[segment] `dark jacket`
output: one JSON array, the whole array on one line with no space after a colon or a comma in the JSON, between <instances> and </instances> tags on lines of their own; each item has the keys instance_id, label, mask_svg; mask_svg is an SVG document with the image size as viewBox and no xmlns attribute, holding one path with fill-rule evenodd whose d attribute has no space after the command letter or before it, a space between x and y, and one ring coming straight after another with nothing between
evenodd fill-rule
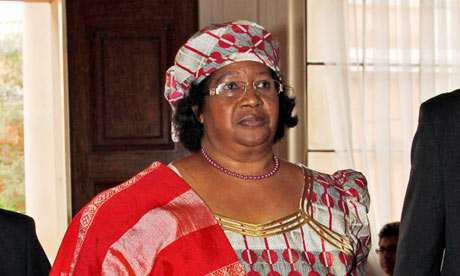
<instances>
[{"instance_id":1,"label":"dark jacket","mask_svg":"<svg viewBox=\"0 0 460 276\"><path fill-rule=\"evenodd\" d=\"M412 146L412 166L402 213L395 271L394 276L414 275L421 276L432 276L437 275L456 276L460 275L460 89L452 92L439 95L421 104L419 124ZM445 249L444 261L442 255Z\"/></svg>"},{"instance_id":2,"label":"dark jacket","mask_svg":"<svg viewBox=\"0 0 460 276\"><path fill-rule=\"evenodd\" d=\"M5 276L35 276L48 275L50 270L50 264L36 236L34 220L30 217L14 212L0 209L0 275Z\"/></svg>"}]
</instances>

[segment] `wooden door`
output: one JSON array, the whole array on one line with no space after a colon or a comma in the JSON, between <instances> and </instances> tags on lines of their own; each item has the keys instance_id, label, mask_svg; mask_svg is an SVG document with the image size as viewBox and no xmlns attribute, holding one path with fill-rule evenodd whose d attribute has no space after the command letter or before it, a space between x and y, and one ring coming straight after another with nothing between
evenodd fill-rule
<instances>
[{"instance_id":1,"label":"wooden door","mask_svg":"<svg viewBox=\"0 0 460 276\"><path fill-rule=\"evenodd\" d=\"M181 45L198 29L198 1L165 0L70 0L66 2L67 19L69 80L72 214L74 215L99 192L123 182L156 160L167 163L188 153L182 146L172 142L170 135L170 108L163 96L164 74L168 67L172 65L175 54Z\"/></svg>"}]
</instances>

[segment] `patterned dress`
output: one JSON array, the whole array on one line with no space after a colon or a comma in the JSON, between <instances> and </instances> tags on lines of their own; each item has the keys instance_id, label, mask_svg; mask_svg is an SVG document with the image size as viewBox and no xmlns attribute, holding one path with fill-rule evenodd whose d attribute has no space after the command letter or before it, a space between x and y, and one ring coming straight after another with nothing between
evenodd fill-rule
<instances>
[{"instance_id":1,"label":"patterned dress","mask_svg":"<svg viewBox=\"0 0 460 276\"><path fill-rule=\"evenodd\" d=\"M351 170L338 171L332 175L316 172L302 166L305 174L305 181L303 195L297 212L279 220L264 224L255 224L245 223L221 216L215 215L218 221L249 276L265 275L270 276L286 275L290 276L305 275L311 276L328 275L366 275L366 260L371 247L370 234L370 228L367 213L370 204L365 178L361 173Z\"/></svg>"}]
</instances>

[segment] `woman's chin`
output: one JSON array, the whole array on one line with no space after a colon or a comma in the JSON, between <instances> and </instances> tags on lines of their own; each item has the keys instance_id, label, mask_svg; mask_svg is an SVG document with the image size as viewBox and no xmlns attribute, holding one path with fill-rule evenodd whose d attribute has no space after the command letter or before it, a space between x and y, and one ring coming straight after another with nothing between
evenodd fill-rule
<instances>
[{"instance_id":1,"label":"woman's chin","mask_svg":"<svg viewBox=\"0 0 460 276\"><path fill-rule=\"evenodd\" d=\"M271 147L273 143L273 137L270 132L262 131L250 131L252 132L238 133L240 134L236 136L238 142L243 145L252 147L257 146L266 145Z\"/></svg>"}]
</instances>

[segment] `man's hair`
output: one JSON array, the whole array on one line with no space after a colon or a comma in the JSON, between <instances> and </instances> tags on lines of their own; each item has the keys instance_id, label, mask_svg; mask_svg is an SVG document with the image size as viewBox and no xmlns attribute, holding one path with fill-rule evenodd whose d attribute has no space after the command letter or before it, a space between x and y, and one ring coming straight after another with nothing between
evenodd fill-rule
<instances>
[{"instance_id":1,"label":"man's hair","mask_svg":"<svg viewBox=\"0 0 460 276\"><path fill-rule=\"evenodd\" d=\"M383 237L393 236L394 235L398 236L399 234L399 230L400 222L391 222L393 223L388 223L383 226L380 231L378 235L379 237L379 239Z\"/></svg>"}]
</instances>

